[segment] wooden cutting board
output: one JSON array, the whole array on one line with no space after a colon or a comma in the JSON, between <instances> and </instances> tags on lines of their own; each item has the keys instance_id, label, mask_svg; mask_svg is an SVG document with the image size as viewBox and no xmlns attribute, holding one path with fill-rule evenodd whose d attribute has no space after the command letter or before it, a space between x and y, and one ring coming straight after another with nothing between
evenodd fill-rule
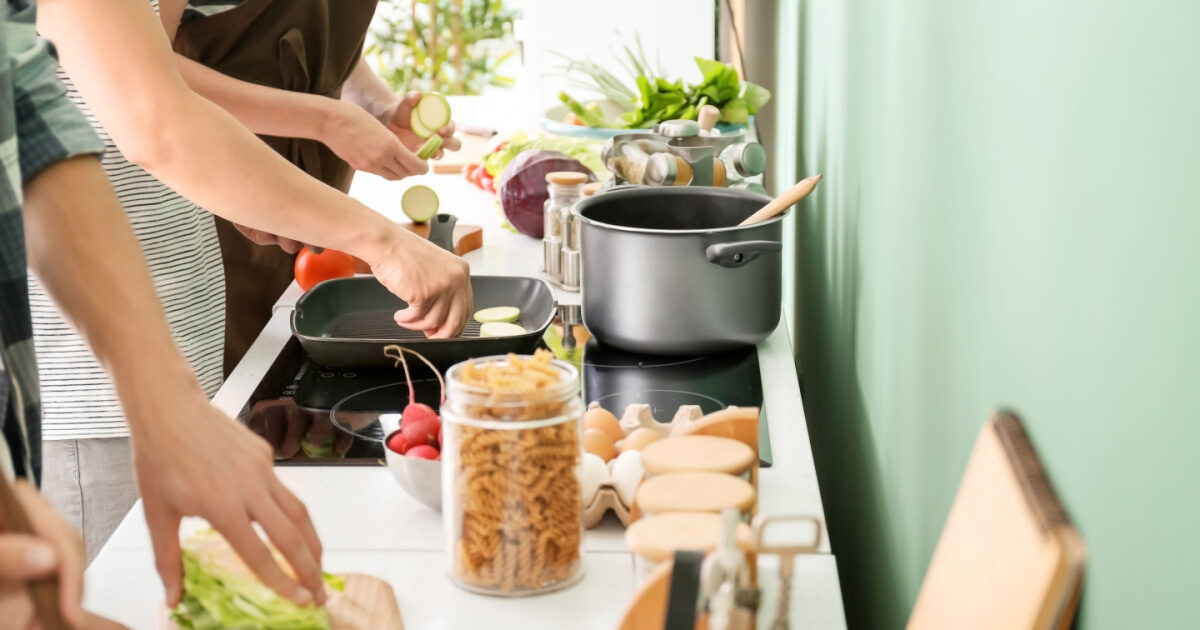
<instances>
[{"instance_id":1,"label":"wooden cutting board","mask_svg":"<svg viewBox=\"0 0 1200 630\"><path fill-rule=\"evenodd\" d=\"M1068 628L1075 614L1088 550L1076 529L1072 526L1025 431L1015 415L1003 412L995 414L985 425L975 445L907 626L909 630L937 630L949 628L970 628L974 630L1047 630Z\"/></svg>"},{"instance_id":2,"label":"wooden cutting board","mask_svg":"<svg viewBox=\"0 0 1200 630\"><path fill-rule=\"evenodd\" d=\"M387 582L372 576L361 574L344 574L345 586L343 592L331 592L327 604L332 623L332 630L404 630L403 624L393 590ZM163 606L159 626L160 630L181 630L170 620L170 611Z\"/></svg>"},{"instance_id":3,"label":"wooden cutting board","mask_svg":"<svg viewBox=\"0 0 1200 630\"><path fill-rule=\"evenodd\" d=\"M462 146L458 151L450 152L445 152L443 158L432 163L432 172L440 174L448 174L461 173L463 166L469 164L480 163L486 154L488 144L491 139L475 135L459 133L454 136L462 142Z\"/></svg>"}]
</instances>

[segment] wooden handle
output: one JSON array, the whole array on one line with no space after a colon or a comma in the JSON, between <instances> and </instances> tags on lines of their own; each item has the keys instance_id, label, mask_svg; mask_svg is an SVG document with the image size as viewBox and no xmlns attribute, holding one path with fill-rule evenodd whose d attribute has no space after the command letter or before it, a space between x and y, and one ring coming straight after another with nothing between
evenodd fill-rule
<instances>
[{"instance_id":1,"label":"wooden handle","mask_svg":"<svg viewBox=\"0 0 1200 630\"><path fill-rule=\"evenodd\" d=\"M817 175L803 180L799 182L739 224L741 226L749 225L770 219L779 214L805 197L813 191L823 176Z\"/></svg>"},{"instance_id":2,"label":"wooden handle","mask_svg":"<svg viewBox=\"0 0 1200 630\"><path fill-rule=\"evenodd\" d=\"M63 618L59 603L59 590L56 575L27 582L27 588L34 605L37 618L43 630L68 630L69 626ZM33 529L25 512L8 481L0 479L0 525L5 533L14 533L33 534Z\"/></svg>"},{"instance_id":3,"label":"wooden handle","mask_svg":"<svg viewBox=\"0 0 1200 630\"><path fill-rule=\"evenodd\" d=\"M716 107L712 105L705 105L699 109L697 120L702 131L709 131L714 128L718 120L721 111Z\"/></svg>"}]
</instances>

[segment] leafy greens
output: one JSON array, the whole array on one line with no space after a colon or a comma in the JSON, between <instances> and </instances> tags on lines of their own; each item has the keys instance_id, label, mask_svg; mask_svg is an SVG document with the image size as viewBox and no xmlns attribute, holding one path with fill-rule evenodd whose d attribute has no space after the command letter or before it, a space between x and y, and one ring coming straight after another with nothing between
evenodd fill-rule
<instances>
[{"instance_id":1,"label":"leafy greens","mask_svg":"<svg viewBox=\"0 0 1200 630\"><path fill-rule=\"evenodd\" d=\"M259 581L237 556L220 535L213 530L206 530L189 537L183 542L184 594L180 603L172 612L172 621L184 630L215 630L223 628L235 628L247 630L328 630L331 625L329 614L323 607L297 605L279 596ZM344 581L339 577L325 574L326 584L337 590L344 588Z\"/></svg>"},{"instance_id":2,"label":"leafy greens","mask_svg":"<svg viewBox=\"0 0 1200 630\"><path fill-rule=\"evenodd\" d=\"M761 86L742 80L734 67L719 61L694 57L703 77L699 84L689 85L682 80L671 81L661 76L662 72L652 70L638 39L636 52L626 44L624 48L629 61L622 61L622 65L632 75L636 92L597 64L588 60L568 60L563 70L575 85L597 91L626 110L614 121L606 120L593 109L588 109L566 93L560 93L559 98L588 127L649 128L662 121L674 119L696 119L701 107L709 103L719 109L721 123L744 124L770 100L770 92Z\"/></svg>"}]
</instances>

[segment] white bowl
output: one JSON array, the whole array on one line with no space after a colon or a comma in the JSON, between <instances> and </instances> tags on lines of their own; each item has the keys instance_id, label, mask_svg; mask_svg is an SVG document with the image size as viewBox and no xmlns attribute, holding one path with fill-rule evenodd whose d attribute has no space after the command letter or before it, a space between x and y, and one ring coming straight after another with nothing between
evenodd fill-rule
<instances>
[{"instance_id":1,"label":"white bowl","mask_svg":"<svg viewBox=\"0 0 1200 630\"><path fill-rule=\"evenodd\" d=\"M441 461L404 456L386 447L386 438L384 442L385 459L388 467L396 481L410 496L427 506L440 511L442 502L441 488L442 484Z\"/></svg>"}]
</instances>

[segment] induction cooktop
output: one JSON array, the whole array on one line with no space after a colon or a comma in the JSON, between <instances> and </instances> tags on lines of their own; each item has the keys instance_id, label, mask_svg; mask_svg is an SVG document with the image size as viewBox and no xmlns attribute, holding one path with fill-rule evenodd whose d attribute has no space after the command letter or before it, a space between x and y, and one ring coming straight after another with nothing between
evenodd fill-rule
<instances>
[{"instance_id":1,"label":"induction cooktop","mask_svg":"<svg viewBox=\"0 0 1200 630\"><path fill-rule=\"evenodd\" d=\"M376 465L383 457L382 439L399 425L400 412L409 401L408 387L401 370L327 368L312 361L294 338L288 341L238 417L273 446L277 465ZM629 353L601 345L592 338L584 346L559 354L579 367L584 403L595 402L620 417L629 404L648 404L656 421L670 422L681 405L697 405L705 415L732 406L761 408L764 400L756 348L696 357L664 357ZM411 365L416 400L438 409L441 391L436 375L427 367L414 361ZM772 457L764 410L760 415L760 460L769 467Z\"/></svg>"}]
</instances>

